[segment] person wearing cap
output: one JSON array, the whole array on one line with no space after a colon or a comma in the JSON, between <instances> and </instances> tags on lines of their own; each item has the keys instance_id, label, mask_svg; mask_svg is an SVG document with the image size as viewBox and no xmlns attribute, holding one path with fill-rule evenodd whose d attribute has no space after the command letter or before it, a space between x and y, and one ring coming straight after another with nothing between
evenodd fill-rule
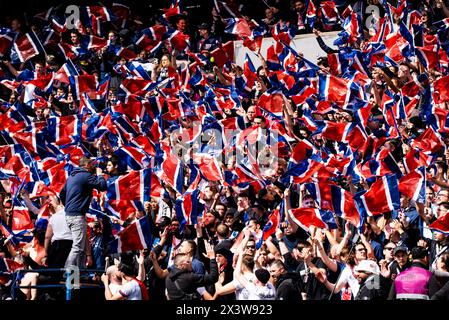
<instances>
[{"instance_id":1,"label":"person wearing cap","mask_svg":"<svg viewBox=\"0 0 449 320\"><path fill-rule=\"evenodd\" d=\"M390 274L390 278L394 281L397 276L397 275L409 268L411 264L408 258L408 250L406 247L402 246L398 246L393 250L394 260L389 267Z\"/></svg>"},{"instance_id":2,"label":"person wearing cap","mask_svg":"<svg viewBox=\"0 0 449 320\"><path fill-rule=\"evenodd\" d=\"M428 270L429 255L427 249L417 246L411 250L412 259L413 259L411 267L399 274L394 281L387 300L393 300L397 299L406 300L429 300L429 283L432 276L432 272Z\"/></svg>"},{"instance_id":3,"label":"person wearing cap","mask_svg":"<svg viewBox=\"0 0 449 320\"><path fill-rule=\"evenodd\" d=\"M371 260L362 260L354 269L355 276L359 282L360 286L359 290L354 300L385 300L387 293L385 289L385 283L386 279L381 276L379 267L375 261Z\"/></svg>"},{"instance_id":4,"label":"person wearing cap","mask_svg":"<svg viewBox=\"0 0 449 320\"><path fill-rule=\"evenodd\" d=\"M90 248L87 241L87 225L85 216L89 208L92 198L92 193L94 189L101 191L106 191L107 187L106 179L104 179L102 169L95 167L95 162L89 158L84 156L79 159L79 167L73 169L60 193L60 197L61 201L65 207L66 222L72 234L73 241L71 250L64 267L74 266L81 267L85 266L86 255L88 265L92 265L92 258Z\"/></svg>"},{"instance_id":5,"label":"person wearing cap","mask_svg":"<svg viewBox=\"0 0 449 320\"><path fill-rule=\"evenodd\" d=\"M210 33L210 28L208 24L206 23L201 23L198 27L199 39L197 43L196 50L207 57L210 55L210 52L217 48L221 41L214 35Z\"/></svg>"},{"instance_id":6,"label":"person wearing cap","mask_svg":"<svg viewBox=\"0 0 449 320\"><path fill-rule=\"evenodd\" d=\"M233 272L234 270L232 266L232 260L233 254L228 248L218 245L215 248L216 259L218 266L219 277L219 281L223 287L224 286L233 281ZM236 293L232 292L227 294L221 295L216 297L216 300L225 301L235 301L235 294ZM209 293L210 293L212 297L215 293L215 285L212 285L206 288Z\"/></svg>"}]
</instances>

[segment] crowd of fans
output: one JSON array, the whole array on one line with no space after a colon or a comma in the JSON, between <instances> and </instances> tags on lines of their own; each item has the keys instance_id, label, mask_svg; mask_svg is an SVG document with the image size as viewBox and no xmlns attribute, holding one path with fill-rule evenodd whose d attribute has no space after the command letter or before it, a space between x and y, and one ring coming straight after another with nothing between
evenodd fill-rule
<instances>
[{"instance_id":1,"label":"crowd of fans","mask_svg":"<svg viewBox=\"0 0 449 320\"><path fill-rule=\"evenodd\" d=\"M120 8L105 0L101 4L113 18L104 18L97 9L74 29L58 27L56 22L68 25L63 4L44 12L9 18L0 34L13 40L1 60L0 168L2 237L0 244L0 298L10 299L15 284L14 299L64 299L66 291L35 286L64 282L63 272L51 274L41 270L74 266L99 270L81 275L81 282L98 283L106 300L326 300L449 299L449 228L444 230L445 216L449 209L447 105L449 101L444 80L448 73L447 30L434 23L449 18L446 1L340 1L270 0L252 1L226 0L220 1L184 1L177 14L167 14L168 5L136 2ZM351 198L387 176L403 177L424 167L425 197L419 200L401 189L399 207L368 216L357 206L358 224L325 202L332 196L310 192L309 183L339 186ZM274 54L262 55L253 34L249 45L262 64L257 70L228 61L220 66L212 54L229 41L241 39L238 32L229 31L230 19L243 19L253 32L261 25L269 29L262 36L274 36L281 49L273 47ZM143 189L142 202L110 196L124 176L150 168L161 187L159 195L142 185L124 184L127 189ZM313 34L326 54L315 65L285 43L301 32ZM137 235L152 240L146 248L113 251L111 244L120 237L145 218L150 235ZM24 62L17 61L14 39L31 31L39 38L46 51ZM60 75L73 66L78 75L95 75L96 83L108 82L108 89L86 99L80 86ZM291 211L298 208L331 209L335 226L303 225ZM52 119L79 116L79 135L64 144L50 134ZM332 97L321 81L320 74L350 81L343 104ZM338 137L327 130L330 124L350 124L360 127L365 139ZM342 30L334 49L324 43L320 32ZM83 38L90 36L109 40L99 47L84 46ZM173 40L176 30L190 40L188 46L179 49ZM437 63L419 57L418 47L427 49L429 58L435 51ZM372 24L364 24L370 17L369 4L380 9ZM15 229L27 216L35 228ZM224 133L213 136L206 129L218 124ZM126 147L134 148L131 160L118 152ZM121 199L123 207L111 214L112 201ZM47 126L43 152L37 138ZM204 155L222 156L218 162L204 162ZM149 35L163 27L168 36ZM429 227L437 220L444 225L437 230ZM281 105L279 116L272 112L276 103ZM345 28L356 20L359 30ZM374 52L377 44L385 44L384 51ZM33 99L28 99L30 82L33 86ZM136 160L136 152L148 161ZM171 8L176 9L180 2L174 1ZM142 35L150 42L141 44ZM12 280L14 270L19 277Z\"/></svg>"}]
</instances>

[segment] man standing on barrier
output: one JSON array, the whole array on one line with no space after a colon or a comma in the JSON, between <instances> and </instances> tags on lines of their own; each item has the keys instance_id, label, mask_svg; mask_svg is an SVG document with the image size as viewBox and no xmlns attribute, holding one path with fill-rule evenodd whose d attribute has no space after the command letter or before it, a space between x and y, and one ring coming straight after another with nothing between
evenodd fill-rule
<instances>
[{"instance_id":1,"label":"man standing on barrier","mask_svg":"<svg viewBox=\"0 0 449 320\"><path fill-rule=\"evenodd\" d=\"M92 199L92 193L93 189L100 191L104 191L108 188L106 181L102 175L102 170L96 166L93 160L83 156L79 162L79 168L74 168L60 194L61 200L65 207L65 211L67 224L72 234L73 241L71 250L64 267L76 266L80 269L86 265L86 255L87 257L87 265L92 265L92 257L90 251L90 247L87 242L87 225L85 217ZM94 173L96 170L96 176Z\"/></svg>"}]
</instances>

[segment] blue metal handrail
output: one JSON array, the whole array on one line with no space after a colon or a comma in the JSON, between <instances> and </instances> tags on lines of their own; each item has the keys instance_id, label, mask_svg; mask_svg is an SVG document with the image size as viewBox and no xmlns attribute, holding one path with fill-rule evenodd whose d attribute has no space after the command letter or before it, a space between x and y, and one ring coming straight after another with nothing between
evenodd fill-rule
<instances>
[{"instance_id":1,"label":"blue metal handrail","mask_svg":"<svg viewBox=\"0 0 449 320\"><path fill-rule=\"evenodd\" d=\"M13 300L17 299L15 293L16 289L25 288L51 288L66 287L66 300L71 300L71 294L72 290L70 274L71 275L70 270L65 268L50 268L46 269L23 269L15 270L12 275L12 279L11 294ZM17 280L20 274L30 272L39 273L66 272L66 284L51 284L31 286L19 286ZM82 273L89 273L93 272L104 273L104 269L80 269L79 272ZM92 288L93 286L80 285L79 289L80 288ZM98 288L105 287L101 284L99 284Z\"/></svg>"}]
</instances>

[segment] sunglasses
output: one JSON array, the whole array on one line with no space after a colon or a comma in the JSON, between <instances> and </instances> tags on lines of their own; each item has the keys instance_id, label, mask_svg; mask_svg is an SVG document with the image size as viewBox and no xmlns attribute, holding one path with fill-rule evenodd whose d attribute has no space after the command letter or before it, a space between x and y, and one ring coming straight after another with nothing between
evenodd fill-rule
<instances>
[{"instance_id":1,"label":"sunglasses","mask_svg":"<svg viewBox=\"0 0 449 320\"><path fill-rule=\"evenodd\" d=\"M385 247L385 250L387 250L391 251L395 249L396 248L390 247Z\"/></svg>"},{"instance_id":2,"label":"sunglasses","mask_svg":"<svg viewBox=\"0 0 449 320\"><path fill-rule=\"evenodd\" d=\"M250 249L255 249L255 246L248 246L245 248Z\"/></svg>"}]
</instances>

